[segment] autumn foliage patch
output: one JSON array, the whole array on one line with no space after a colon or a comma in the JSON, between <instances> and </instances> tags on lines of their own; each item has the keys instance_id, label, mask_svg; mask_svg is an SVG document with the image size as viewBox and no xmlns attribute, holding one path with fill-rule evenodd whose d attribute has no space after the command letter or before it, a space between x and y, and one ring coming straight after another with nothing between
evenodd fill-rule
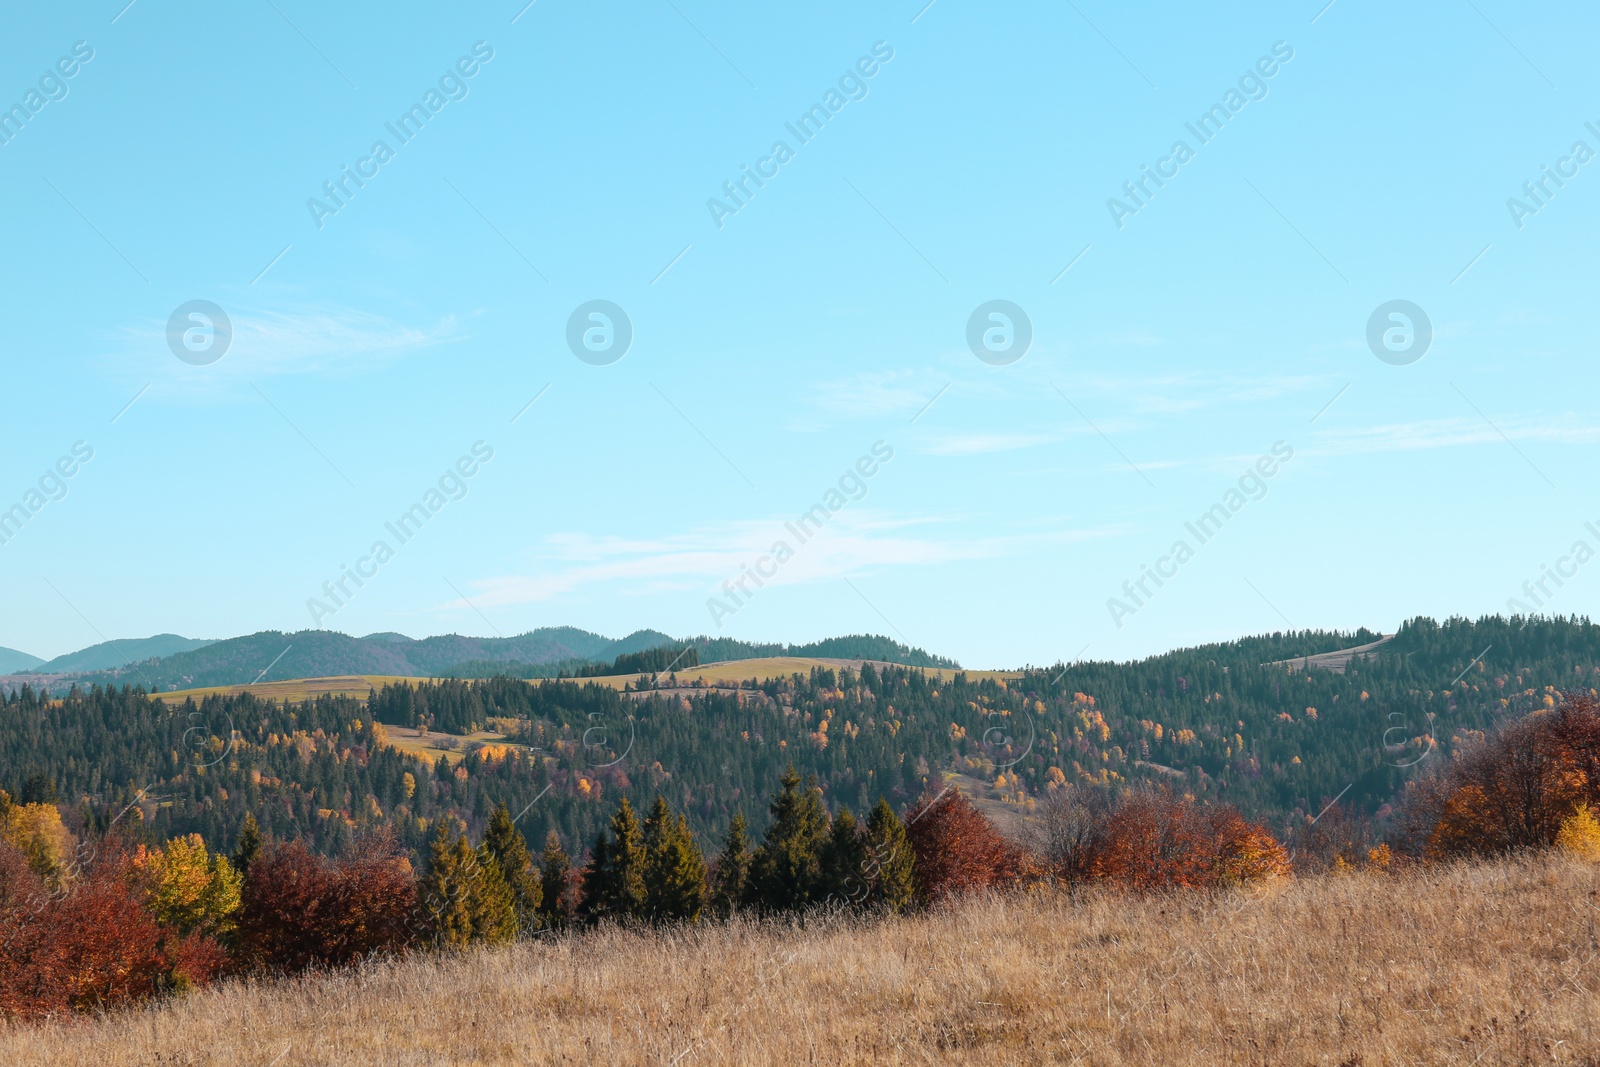
<instances>
[{"instance_id":1,"label":"autumn foliage patch","mask_svg":"<svg viewBox=\"0 0 1600 1067\"><path fill-rule=\"evenodd\" d=\"M1450 764L1410 787L1399 841L1414 855L1435 859L1549 848L1561 840L1575 842L1571 850L1582 853L1590 810L1600 810L1600 704L1593 692L1568 692L1553 710L1538 712L1508 723L1493 733L1462 744Z\"/></svg>"},{"instance_id":2,"label":"autumn foliage patch","mask_svg":"<svg viewBox=\"0 0 1600 1067\"><path fill-rule=\"evenodd\" d=\"M242 968L291 972L317 965L344 965L371 953L398 948L410 941L417 898L416 881L408 858L380 853L347 859L330 859L311 852L301 840L269 846L249 864L238 929L238 960Z\"/></svg>"},{"instance_id":3,"label":"autumn foliage patch","mask_svg":"<svg viewBox=\"0 0 1600 1067\"><path fill-rule=\"evenodd\" d=\"M1245 820L1233 807L1224 805L1201 805L1192 800L1157 791L1134 791L1119 803L1091 842L1087 866L1089 874L1140 891L1179 887L1190 888L1228 887L1271 880L1291 873L1287 851L1265 827Z\"/></svg>"},{"instance_id":4,"label":"autumn foliage patch","mask_svg":"<svg viewBox=\"0 0 1600 1067\"><path fill-rule=\"evenodd\" d=\"M951 789L918 802L906 815L907 832L913 851L917 899L926 904L978 891L1003 888L1036 871L1032 858L1019 846L1003 837L986 817L963 794Z\"/></svg>"},{"instance_id":5,"label":"autumn foliage patch","mask_svg":"<svg viewBox=\"0 0 1600 1067\"><path fill-rule=\"evenodd\" d=\"M141 1000L165 988L207 980L216 973L221 954L215 943L202 935L186 939L176 928L160 926L144 905L149 885L126 854L116 853L99 858L71 884L53 884L30 866L25 852L8 842L0 842L0 1015L28 1017L113 1007Z\"/></svg>"}]
</instances>

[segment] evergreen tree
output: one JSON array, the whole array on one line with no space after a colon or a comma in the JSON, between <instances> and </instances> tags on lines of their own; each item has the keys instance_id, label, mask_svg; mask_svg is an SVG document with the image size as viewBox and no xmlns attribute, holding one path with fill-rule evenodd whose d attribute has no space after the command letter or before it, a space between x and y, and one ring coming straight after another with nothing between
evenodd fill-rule
<instances>
[{"instance_id":1,"label":"evergreen tree","mask_svg":"<svg viewBox=\"0 0 1600 1067\"><path fill-rule=\"evenodd\" d=\"M610 840L606 830L602 829L597 835L588 857L588 861L580 873L580 894L576 909L576 916L585 923L595 922L606 914L606 910L614 895L611 884L613 876L610 860Z\"/></svg>"},{"instance_id":2,"label":"evergreen tree","mask_svg":"<svg viewBox=\"0 0 1600 1067\"><path fill-rule=\"evenodd\" d=\"M523 835L515 826L506 805L502 803L494 809L482 844L502 876L511 893L518 930L537 929L543 892L539 869L535 865Z\"/></svg>"},{"instance_id":3,"label":"evergreen tree","mask_svg":"<svg viewBox=\"0 0 1600 1067\"><path fill-rule=\"evenodd\" d=\"M610 838L603 829L598 837L583 879L583 897L579 911L586 920L593 921L605 918L623 919L641 914L644 900L642 831L636 814L625 796L610 822Z\"/></svg>"},{"instance_id":4,"label":"evergreen tree","mask_svg":"<svg viewBox=\"0 0 1600 1067\"><path fill-rule=\"evenodd\" d=\"M247 876L249 866L261 849L262 838L258 824L254 814L249 812L246 816L238 838L236 846L231 858L231 866L242 876Z\"/></svg>"},{"instance_id":5,"label":"evergreen tree","mask_svg":"<svg viewBox=\"0 0 1600 1067\"><path fill-rule=\"evenodd\" d=\"M912 901L915 887L913 851L904 825L885 799L881 798L869 816L866 829L867 862L873 873L871 901L896 912L904 910Z\"/></svg>"},{"instance_id":6,"label":"evergreen tree","mask_svg":"<svg viewBox=\"0 0 1600 1067\"><path fill-rule=\"evenodd\" d=\"M470 883L472 922L472 939L493 944L508 942L516 938L520 925L515 891L504 875L498 860L486 841L473 851L464 836L457 843L457 854L463 862L472 861L472 876Z\"/></svg>"},{"instance_id":7,"label":"evergreen tree","mask_svg":"<svg viewBox=\"0 0 1600 1067\"><path fill-rule=\"evenodd\" d=\"M518 931L514 895L486 843L475 850L464 835L452 835L444 819L438 822L430 847L429 866L419 886L424 917L437 945L460 947L475 941L498 943L513 939Z\"/></svg>"},{"instance_id":8,"label":"evergreen tree","mask_svg":"<svg viewBox=\"0 0 1600 1067\"><path fill-rule=\"evenodd\" d=\"M742 813L736 812L731 821L723 849L717 859L710 889L709 908L717 917L728 917L744 899L752 859L748 839L746 822Z\"/></svg>"},{"instance_id":9,"label":"evergreen tree","mask_svg":"<svg viewBox=\"0 0 1600 1067\"><path fill-rule=\"evenodd\" d=\"M540 860L541 897L540 914L545 928L552 928L562 925L570 916L571 904L568 883L571 866L570 858L563 848L557 831L550 830Z\"/></svg>"},{"instance_id":10,"label":"evergreen tree","mask_svg":"<svg viewBox=\"0 0 1600 1067\"><path fill-rule=\"evenodd\" d=\"M643 914L657 922L694 922L698 917L706 897L706 873L704 859L683 816L671 813L663 797L659 795L644 825L643 883L644 887Z\"/></svg>"},{"instance_id":11,"label":"evergreen tree","mask_svg":"<svg viewBox=\"0 0 1600 1067\"><path fill-rule=\"evenodd\" d=\"M821 851L821 888L823 897L832 905L843 907L858 907L864 905L870 893L870 870L868 852L860 826L849 808L841 809L833 821L828 838Z\"/></svg>"},{"instance_id":12,"label":"evergreen tree","mask_svg":"<svg viewBox=\"0 0 1600 1067\"><path fill-rule=\"evenodd\" d=\"M436 944L464 947L471 939L473 931L473 907L471 887L471 872L462 862L471 859L470 847L464 856L452 839L446 819L437 820L434 835L429 845L429 860L426 871L418 886L424 920Z\"/></svg>"},{"instance_id":13,"label":"evergreen tree","mask_svg":"<svg viewBox=\"0 0 1600 1067\"><path fill-rule=\"evenodd\" d=\"M746 890L746 903L765 911L800 910L817 899L820 877L820 852L828 831L827 817L813 780L801 791L801 780L791 764L780 780L781 788L769 806L772 818L761 845L754 854Z\"/></svg>"}]
</instances>

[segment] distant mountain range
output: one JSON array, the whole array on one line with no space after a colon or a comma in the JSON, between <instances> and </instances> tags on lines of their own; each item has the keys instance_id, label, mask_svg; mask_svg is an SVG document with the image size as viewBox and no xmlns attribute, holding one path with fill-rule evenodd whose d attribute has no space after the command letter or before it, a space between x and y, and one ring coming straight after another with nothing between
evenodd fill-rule
<instances>
[{"instance_id":1,"label":"distant mountain range","mask_svg":"<svg viewBox=\"0 0 1600 1067\"><path fill-rule=\"evenodd\" d=\"M801 645L746 643L723 638L677 639L655 630L641 630L617 640L572 627L549 627L508 638L483 638L447 635L415 639L388 631L359 638L320 629L289 633L270 631L219 641L194 640L167 633L144 639L111 641L46 661L12 650L0 650L0 671L57 690L73 684L131 684L164 690L250 683L265 680L345 675L488 676L497 673L554 673L613 661L619 656L667 646L696 645L701 662L787 655L874 659L926 667L956 667L954 662L873 634L842 637Z\"/></svg>"}]
</instances>

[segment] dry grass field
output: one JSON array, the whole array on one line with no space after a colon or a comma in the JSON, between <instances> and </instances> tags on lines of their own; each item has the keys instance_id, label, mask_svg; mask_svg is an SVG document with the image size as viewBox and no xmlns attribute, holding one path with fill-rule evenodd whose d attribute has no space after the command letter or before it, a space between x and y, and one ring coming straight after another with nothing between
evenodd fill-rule
<instances>
[{"instance_id":1,"label":"dry grass field","mask_svg":"<svg viewBox=\"0 0 1600 1067\"><path fill-rule=\"evenodd\" d=\"M797 673L807 676L814 667L843 668L859 671L864 660L806 657L768 657L712 663L675 671L680 684L699 682L706 686L735 686L744 681L784 678ZM943 679L962 673L975 680L984 678L1009 679L1021 677L1018 671L959 671L925 668L927 674ZM578 679L582 682L593 682L620 689L639 680L641 674L625 674Z\"/></svg>"},{"instance_id":2,"label":"dry grass field","mask_svg":"<svg viewBox=\"0 0 1600 1067\"><path fill-rule=\"evenodd\" d=\"M319 696L347 696L365 701L371 689L380 689L385 685L402 683L419 684L430 679L401 676L354 675L344 676L268 681L252 684L207 687L153 694L168 705L181 704L192 697L197 703L209 695L238 695L247 691L265 700L299 702Z\"/></svg>"},{"instance_id":3,"label":"dry grass field","mask_svg":"<svg viewBox=\"0 0 1600 1067\"><path fill-rule=\"evenodd\" d=\"M658 1064L1335 1064L1600 1064L1600 866L1548 857L1396 875L1366 874L1296 880L1259 893L1130 898L1116 892L1046 893L976 900L935 913L882 922L834 919L797 927L739 923L668 932L599 931L453 957L383 961L351 972L257 985L225 984L141 1012L0 1031L0 1063L110 1067L155 1065Z\"/></svg>"}]
</instances>

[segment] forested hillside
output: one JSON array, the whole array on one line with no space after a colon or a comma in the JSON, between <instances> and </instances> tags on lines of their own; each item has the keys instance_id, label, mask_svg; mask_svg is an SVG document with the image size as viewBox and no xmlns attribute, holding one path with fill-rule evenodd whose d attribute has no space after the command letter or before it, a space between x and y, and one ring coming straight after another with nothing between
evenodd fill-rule
<instances>
[{"instance_id":1,"label":"forested hillside","mask_svg":"<svg viewBox=\"0 0 1600 1067\"><path fill-rule=\"evenodd\" d=\"M570 627L546 627L506 639L446 635L415 639L391 632L356 638L332 631L264 632L217 642L190 641L170 635L139 641L110 642L27 668L34 674L60 674L58 678L28 680L61 695L73 685L133 685L165 691L297 678L360 675L424 677L490 677L501 674L525 678L557 677L613 665L621 657L693 645L700 663L774 656L871 659L925 667L958 667L958 663L877 635L852 635L803 644L765 644L702 636L679 640L654 630L641 630L618 640ZM624 665L622 674L638 670Z\"/></svg>"},{"instance_id":2,"label":"forested hillside","mask_svg":"<svg viewBox=\"0 0 1600 1067\"><path fill-rule=\"evenodd\" d=\"M1593 688L1600 665L1600 629L1582 620L1408 622L1375 658L1354 661L1346 673L1261 664L1365 641L1368 634L1282 634L1176 652L1135 663L1084 663L1030 671L1006 683L901 667L825 670L723 690L646 688L626 693L584 682L498 679L384 688L369 703L331 698L286 707L242 695L167 709L136 688L81 690L60 701L20 692L0 706L0 787L30 798L47 789L103 824L135 801L154 839L195 831L228 848L248 811L278 837L306 836L325 851L337 851L363 826L388 823L412 847L421 846L421 821L452 810L479 833L495 803L506 803L531 841L553 829L581 849L624 795L641 809L663 793L703 838L721 834L736 811L760 826L766 792L788 764L818 779L828 805L867 809L881 796L902 807L948 770L985 780L1023 815L1056 784L1096 782L1113 789L1140 780L1168 782L1282 826L1342 795L1344 804L1379 815L1418 766L1445 758L1455 737L1555 701L1556 689ZM493 726L505 743L462 743L453 761L406 755L385 742L414 735L418 726L459 735Z\"/></svg>"}]
</instances>

